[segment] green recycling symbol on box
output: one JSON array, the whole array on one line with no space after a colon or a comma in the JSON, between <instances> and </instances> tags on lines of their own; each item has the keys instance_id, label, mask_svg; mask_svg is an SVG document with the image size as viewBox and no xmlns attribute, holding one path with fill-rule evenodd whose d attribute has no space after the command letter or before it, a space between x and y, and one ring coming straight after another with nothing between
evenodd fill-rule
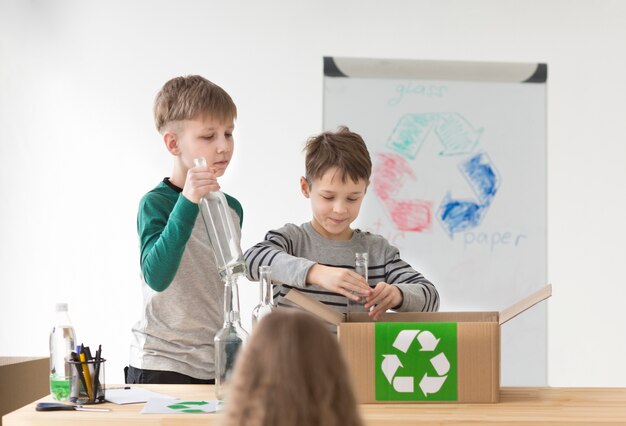
<instances>
[{"instance_id":1,"label":"green recycling symbol on box","mask_svg":"<svg viewBox=\"0 0 626 426\"><path fill-rule=\"evenodd\" d=\"M416 323L386 322L375 324L375 392L377 401L454 401L458 399L457 390L458 375L457 360L457 323Z\"/></svg>"}]
</instances>

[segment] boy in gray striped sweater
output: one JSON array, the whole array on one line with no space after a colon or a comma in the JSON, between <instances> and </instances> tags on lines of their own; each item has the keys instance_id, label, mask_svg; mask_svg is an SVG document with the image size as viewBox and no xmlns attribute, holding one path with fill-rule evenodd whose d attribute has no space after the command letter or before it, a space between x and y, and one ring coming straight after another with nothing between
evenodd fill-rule
<instances>
[{"instance_id":1,"label":"boy in gray striped sweater","mask_svg":"<svg viewBox=\"0 0 626 426\"><path fill-rule=\"evenodd\" d=\"M279 306L296 306L284 298L289 289L294 288L343 313L347 312L347 298L357 301L363 297L369 314L375 321L388 309L403 311L438 311L439 295L434 285L401 258L398 249L381 236L350 228L351 224L358 216L371 174L372 164L366 144L360 136L341 126L336 132L324 132L308 140L306 145L305 176L300 179L301 192L311 201L312 220L301 225L289 224L267 233L264 240L246 251L245 256L249 280L258 280L258 267L265 265L271 266L275 301ZM368 282L353 269L356 252L367 252L369 257Z\"/></svg>"}]
</instances>

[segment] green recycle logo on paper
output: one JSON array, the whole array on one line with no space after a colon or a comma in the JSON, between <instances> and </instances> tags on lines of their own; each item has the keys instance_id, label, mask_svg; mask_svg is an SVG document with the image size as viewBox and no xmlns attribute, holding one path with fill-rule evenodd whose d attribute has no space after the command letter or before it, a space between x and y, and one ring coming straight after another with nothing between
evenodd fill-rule
<instances>
[{"instance_id":1,"label":"green recycle logo on paper","mask_svg":"<svg viewBox=\"0 0 626 426\"><path fill-rule=\"evenodd\" d=\"M454 401L458 399L457 390L458 375L457 366L457 323L410 323L389 322L375 324L375 385L376 401Z\"/></svg>"},{"instance_id":2,"label":"green recycle logo on paper","mask_svg":"<svg viewBox=\"0 0 626 426\"><path fill-rule=\"evenodd\" d=\"M200 406L204 406L210 404L206 401L185 401L181 402L178 402L174 404L166 406L173 410L180 411L186 413L204 413L205 411Z\"/></svg>"}]
</instances>

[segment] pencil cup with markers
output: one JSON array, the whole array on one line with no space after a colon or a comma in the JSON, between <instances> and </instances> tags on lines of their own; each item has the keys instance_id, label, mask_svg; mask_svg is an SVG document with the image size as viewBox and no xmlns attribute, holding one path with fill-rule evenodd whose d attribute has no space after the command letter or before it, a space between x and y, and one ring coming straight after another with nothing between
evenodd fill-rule
<instances>
[{"instance_id":1,"label":"pencil cup with markers","mask_svg":"<svg viewBox=\"0 0 626 426\"><path fill-rule=\"evenodd\" d=\"M106 359L100 358L95 358L88 360L67 360L70 365L72 373L70 384L70 402L78 404L95 404L105 402L105 363Z\"/></svg>"}]
</instances>

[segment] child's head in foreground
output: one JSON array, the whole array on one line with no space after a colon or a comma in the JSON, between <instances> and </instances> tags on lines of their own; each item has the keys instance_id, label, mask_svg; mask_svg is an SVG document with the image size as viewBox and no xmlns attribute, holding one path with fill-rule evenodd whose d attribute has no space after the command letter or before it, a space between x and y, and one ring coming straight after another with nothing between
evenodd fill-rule
<instances>
[{"instance_id":1,"label":"child's head in foreground","mask_svg":"<svg viewBox=\"0 0 626 426\"><path fill-rule=\"evenodd\" d=\"M279 309L262 319L252 333L250 339L238 357L229 392L224 420L226 425L352 426L362 424L358 411L347 368L336 338L319 319L299 310Z\"/></svg>"}]
</instances>

